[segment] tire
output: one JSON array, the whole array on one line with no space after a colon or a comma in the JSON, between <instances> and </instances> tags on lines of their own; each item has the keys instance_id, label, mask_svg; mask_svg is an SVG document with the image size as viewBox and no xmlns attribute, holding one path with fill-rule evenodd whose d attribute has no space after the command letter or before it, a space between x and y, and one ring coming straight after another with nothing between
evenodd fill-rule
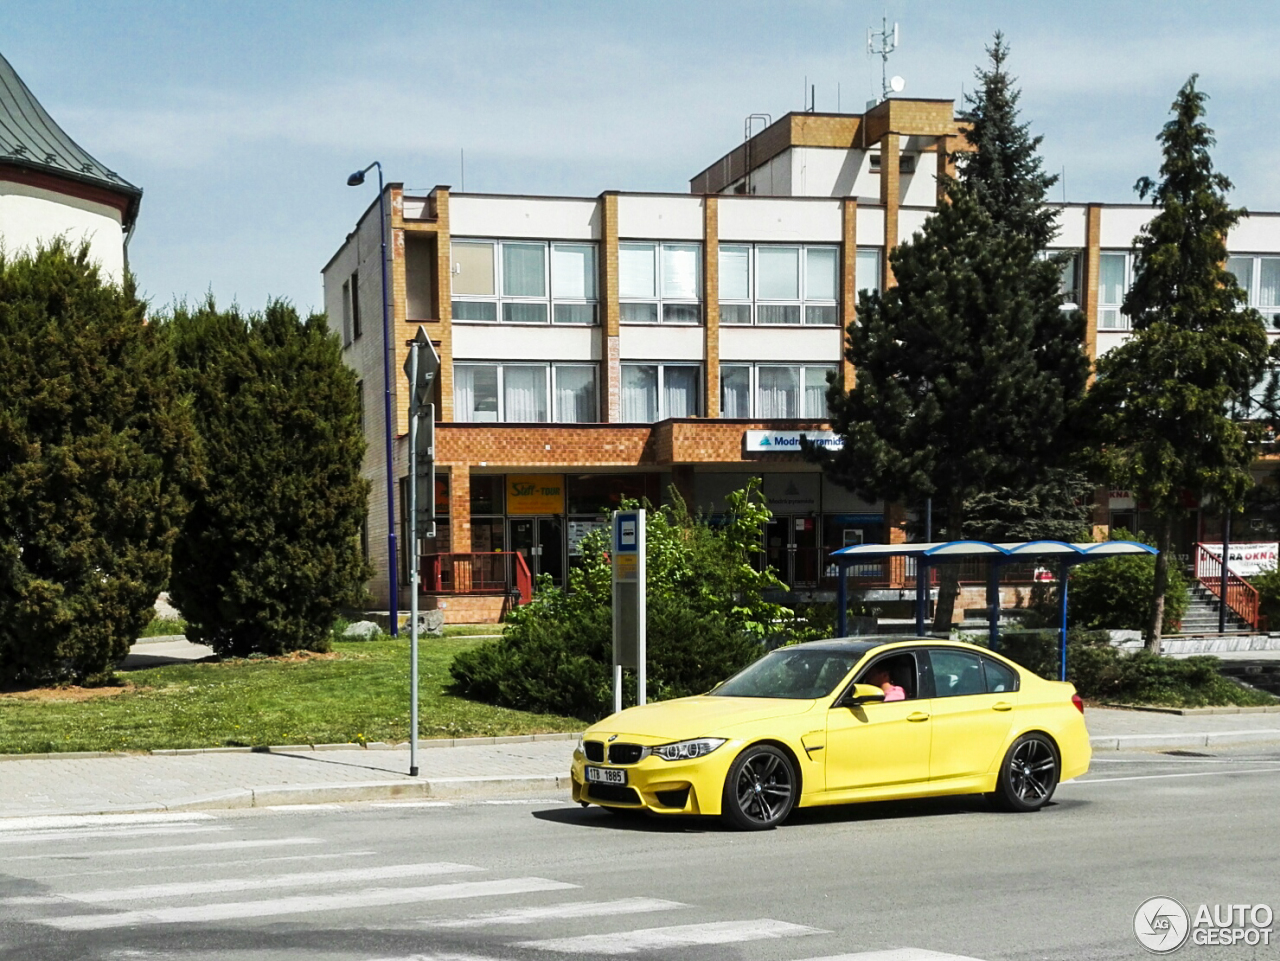
<instances>
[{"instance_id":1,"label":"tire","mask_svg":"<svg viewBox=\"0 0 1280 961\"><path fill-rule=\"evenodd\" d=\"M988 797L998 810L1023 813L1039 810L1050 800L1057 786L1060 773L1060 763L1056 747L1047 736L1037 733L1030 733L1021 736L1013 742L1001 764L995 792Z\"/></svg>"},{"instance_id":2,"label":"tire","mask_svg":"<svg viewBox=\"0 0 1280 961\"><path fill-rule=\"evenodd\" d=\"M798 791L795 768L788 756L779 749L769 745L757 745L746 748L735 760L726 778L722 799L722 818L729 826L741 830L771 830L784 821L794 807Z\"/></svg>"}]
</instances>

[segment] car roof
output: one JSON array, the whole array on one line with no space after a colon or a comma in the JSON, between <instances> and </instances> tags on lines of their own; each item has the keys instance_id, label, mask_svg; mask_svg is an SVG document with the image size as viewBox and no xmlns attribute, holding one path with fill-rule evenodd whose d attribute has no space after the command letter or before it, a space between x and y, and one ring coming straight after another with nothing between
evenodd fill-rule
<instances>
[{"instance_id":1,"label":"car roof","mask_svg":"<svg viewBox=\"0 0 1280 961\"><path fill-rule=\"evenodd\" d=\"M975 646L947 638L897 634L895 635L868 635L852 637L833 638L806 642L790 647L817 650L847 651L861 655L877 648L892 645L943 645L975 650Z\"/></svg>"}]
</instances>

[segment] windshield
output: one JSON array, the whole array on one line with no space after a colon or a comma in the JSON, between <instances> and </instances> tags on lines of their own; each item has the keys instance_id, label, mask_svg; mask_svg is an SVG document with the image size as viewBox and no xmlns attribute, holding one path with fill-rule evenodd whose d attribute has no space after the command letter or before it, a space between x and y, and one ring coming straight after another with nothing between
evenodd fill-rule
<instances>
[{"instance_id":1,"label":"windshield","mask_svg":"<svg viewBox=\"0 0 1280 961\"><path fill-rule=\"evenodd\" d=\"M711 693L715 696L811 699L829 696L862 656L861 652L790 647L770 652L728 680Z\"/></svg>"}]
</instances>

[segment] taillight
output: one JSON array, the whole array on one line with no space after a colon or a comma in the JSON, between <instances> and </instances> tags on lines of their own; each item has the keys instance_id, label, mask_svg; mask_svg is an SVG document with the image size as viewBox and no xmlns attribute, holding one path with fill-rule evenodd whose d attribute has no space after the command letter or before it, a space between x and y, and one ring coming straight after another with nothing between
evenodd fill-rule
<instances>
[{"instance_id":1,"label":"taillight","mask_svg":"<svg viewBox=\"0 0 1280 961\"><path fill-rule=\"evenodd\" d=\"M1082 715L1084 712L1084 705L1081 697L1077 694L1073 694L1072 699L1073 704L1080 712Z\"/></svg>"}]
</instances>

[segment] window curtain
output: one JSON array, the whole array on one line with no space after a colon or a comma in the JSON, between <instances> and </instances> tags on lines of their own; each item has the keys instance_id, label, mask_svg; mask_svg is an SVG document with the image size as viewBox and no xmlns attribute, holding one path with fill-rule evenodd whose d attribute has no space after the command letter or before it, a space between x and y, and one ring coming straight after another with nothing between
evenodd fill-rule
<instances>
[{"instance_id":1,"label":"window curtain","mask_svg":"<svg viewBox=\"0 0 1280 961\"><path fill-rule=\"evenodd\" d=\"M470 365L457 365L454 374L455 404L455 419L464 422L496 422L498 417L497 367L492 366Z\"/></svg>"},{"instance_id":2,"label":"window curtain","mask_svg":"<svg viewBox=\"0 0 1280 961\"><path fill-rule=\"evenodd\" d=\"M757 370L759 396L758 415L763 418L793 418L797 417L799 388L798 379L798 370L793 367L762 367Z\"/></svg>"},{"instance_id":3,"label":"window curtain","mask_svg":"<svg viewBox=\"0 0 1280 961\"><path fill-rule=\"evenodd\" d=\"M804 392L803 417L813 419L825 419L829 416L826 397L827 384L826 379L827 374L835 369L830 367L806 367L804 371Z\"/></svg>"},{"instance_id":4,"label":"window curtain","mask_svg":"<svg viewBox=\"0 0 1280 961\"><path fill-rule=\"evenodd\" d=\"M619 296L624 299L653 299L656 294L655 247L648 244L624 244L619 246Z\"/></svg>"},{"instance_id":5,"label":"window curtain","mask_svg":"<svg viewBox=\"0 0 1280 961\"><path fill-rule=\"evenodd\" d=\"M805 296L806 300L837 301L838 273L838 261L837 250L833 248L815 248L806 250L806 287Z\"/></svg>"},{"instance_id":6,"label":"window curtain","mask_svg":"<svg viewBox=\"0 0 1280 961\"><path fill-rule=\"evenodd\" d=\"M721 366L721 416L727 418L747 418L751 417L750 406L750 368L741 366Z\"/></svg>"},{"instance_id":7,"label":"window curtain","mask_svg":"<svg viewBox=\"0 0 1280 961\"><path fill-rule=\"evenodd\" d=\"M700 247L696 245L662 245L662 295L664 299L687 300L700 300Z\"/></svg>"},{"instance_id":8,"label":"window curtain","mask_svg":"<svg viewBox=\"0 0 1280 961\"><path fill-rule=\"evenodd\" d=\"M454 273L451 285L452 293L456 296L493 296L495 293L493 243L461 242L452 243L452 257L454 264Z\"/></svg>"},{"instance_id":9,"label":"window curtain","mask_svg":"<svg viewBox=\"0 0 1280 961\"><path fill-rule=\"evenodd\" d=\"M880 251L859 249L856 255L855 278L856 286L859 292L866 290L872 292L880 292L881 285Z\"/></svg>"},{"instance_id":10,"label":"window curtain","mask_svg":"<svg viewBox=\"0 0 1280 961\"><path fill-rule=\"evenodd\" d=\"M750 248L743 246L721 246L719 252L719 296L721 300L738 301L750 300L749 268L750 256Z\"/></svg>"},{"instance_id":11,"label":"window curtain","mask_svg":"<svg viewBox=\"0 0 1280 961\"><path fill-rule=\"evenodd\" d=\"M651 423L657 420L658 407L657 384L657 367L653 365L622 365L622 418L625 423Z\"/></svg>"},{"instance_id":12,"label":"window curtain","mask_svg":"<svg viewBox=\"0 0 1280 961\"><path fill-rule=\"evenodd\" d=\"M664 417L692 417L697 415L698 369L693 367L667 366L664 370L663 384L664 404Z\"/></svg>"},{"instance_id":13,"label":"window curtain","mask_svg":"<svg viewBox=\"0 0 1280 961\"><path fill-rule=\"evenodd\" d=\"M1260 273L1259 306L1266 307L1280 307L1280 258L1260 258Z\"/></svg>"},{"instance_id":14,"label":"window curtain","mask_svg":"<svg viewBox=\"0 0 1280 961\"><path fill-rule=\"evenodd\" d=\"M594 300L596 296L595 248L587 245L577 245L555 244L552 254L552 291L555 298Z\"/></svg>"},{"instance_id":15,"label":"window curtain","mask_svg":"<svg viewBox=\"0 0 1280 961\"><path fill-rule=\"evenodd\" d=\"M504 385L505 421L510 422L547 422L546 368L542 367L509 365L504 368Z\"/></svg>"},{"instance_id":16,"label":"window curtain","mask_svg":"<svg viewBox=\"0 0 1280 961\"><path fill-rule=\"evenodd\" d=\"M799 300L799 249L794 247L772 247L762 246L757 249L757 297L763 300Z\"/></svg>"},{"instance_id":17,"label":"window curtain","mask_svg":"<svg viewBox=\"0 0 1280 961\"><path fill-rule=\"evenodd\" d=\"M556 370L556 419L561 422L578 423L589 423L598 421L597 412L595 378L595 368L586 366L558 366Z\"/></svg>"},{"instance_id":18,"label":"window curtain","mask_svg":"<svg viewBox=\"0 0 1280 961\"><path fill-rule=\"evenodd\" d=\"M1104 253L1099 256L1099 304L1111 306L1120 306L1123 301L1125 278L1126 254Z\"/></svg>"},{"instance_id":19,"label":"window curtain","mask_svg":"<svg viewBox=\"0 0 1280 961\"><path fill-rule=\"evenodd\" d=\"M503 294L510 296L533 297L546 297L545 259L546 249L542 244L504 243L502 247L503 259Z\"/></svg>"}]
</instances>

